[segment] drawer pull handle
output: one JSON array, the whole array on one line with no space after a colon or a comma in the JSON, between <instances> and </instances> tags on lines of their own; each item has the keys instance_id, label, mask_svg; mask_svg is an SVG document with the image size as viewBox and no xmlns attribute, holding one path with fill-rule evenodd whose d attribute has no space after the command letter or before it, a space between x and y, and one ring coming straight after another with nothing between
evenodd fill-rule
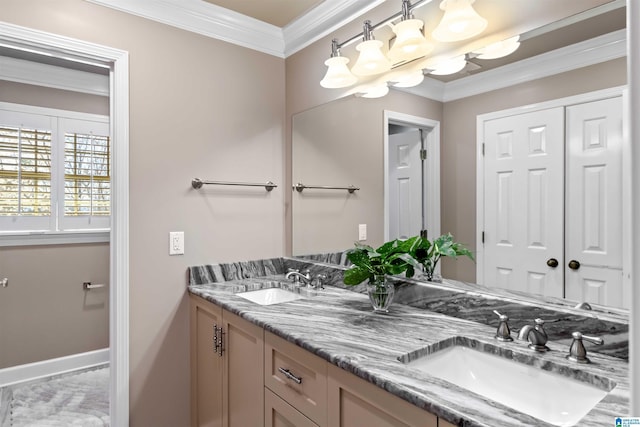
<instances>
[{"instance_id":1,"label":"drawer pull handle","mask_svg":"<svg viewBox=\"0 0 640 427\"><path fill-rule=\"evenodd\" d=\"M297 384L301 384L302 382L302 378L298 377L293 374L287 369L280 367L279 366L278 371L281 372L286 377L291 380L297 383Z\"/></svg>"}]
</instances>

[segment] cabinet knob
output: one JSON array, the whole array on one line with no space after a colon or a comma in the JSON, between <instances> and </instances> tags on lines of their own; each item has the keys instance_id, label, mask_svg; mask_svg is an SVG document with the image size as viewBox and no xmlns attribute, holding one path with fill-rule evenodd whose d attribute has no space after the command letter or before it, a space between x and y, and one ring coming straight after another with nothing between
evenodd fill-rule
<instances>
[{"instance_id":1,"label":"cabinet knob","mask_svg":"<svg viewBox=\"0 0 640 427\"><path fill-rule=\"evenodd\" d=\"M578 270L580 267L580 262L576 260L572 260L568 263L568 267L573 270Z\"/></svg>"},{"instance_id":2,"label":"cabinet knob","mask_svg":"<svg viewBox=\"0 0 640 427\"><path fill-rule=\"evenodd\" d=\"M549 267L554 268L555 268L559 265L558 260L554 258L549 258L546 263Z\"/></svg>"}]
</instances>

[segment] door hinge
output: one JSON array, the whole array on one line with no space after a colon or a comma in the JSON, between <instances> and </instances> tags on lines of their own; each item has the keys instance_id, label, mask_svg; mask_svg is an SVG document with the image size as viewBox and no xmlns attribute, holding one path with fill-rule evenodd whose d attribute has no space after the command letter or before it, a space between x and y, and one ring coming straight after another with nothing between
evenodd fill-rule
<instances>
[{"instance_id":1,"label":"door hinge","mask_svg":"<svg viewBox=\"0 0 640 427\"><path fill-rule=\"evenodd\" d=\"M427 158L427 150L425 149L421 149L420 152L420 159L422 160L426 160Z\"/></svg>"},{"instance_id":2,"label":"door hinge","mask_svg":"<svg viewBox=\"0 0 640 427\"><path fill-rule=\"evenodd\" d=\"M485 239L485 233L486 232L482 231L481 236L481 241L484 245Z\"/></svg>"}]
</instances>

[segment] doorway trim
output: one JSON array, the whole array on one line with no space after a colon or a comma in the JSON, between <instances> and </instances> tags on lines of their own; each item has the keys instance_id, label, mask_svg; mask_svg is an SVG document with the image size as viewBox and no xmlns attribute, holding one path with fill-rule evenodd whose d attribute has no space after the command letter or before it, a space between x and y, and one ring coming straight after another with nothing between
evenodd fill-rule
<instances>
[{"instance_id":1,"label":"doorway trim","mask_svg":"<svg viewBox=\"0 0 640 427\"><path fill-rule=\"evenodd\" d=\"M124 427L129 426L129 189L129 65L128 52L113 48L7 23L0 21L0 42L6 45L38 53L99 64L110 67L110 129L113 142L112 157L112 191L110 249L110 352L110 423L115 426Z\"/></svg>"},{"instance_id":2,"label":"doorway trim","mask_svg":"<svg viewBox=\"0 0 640 427\"><path fill-rule=\"evenodd\" d=\"M435 120L392 111L384 110L383 131L384 138L383 142L384 194L384 240L389 241L389 170L389 124L396 124L419 128L427 131L426 144L428 151L426 162L426 172L423 176L423 211L427 217L426 226L431 236L440 236L440 122Z\"/></svg>"}]
</instances>

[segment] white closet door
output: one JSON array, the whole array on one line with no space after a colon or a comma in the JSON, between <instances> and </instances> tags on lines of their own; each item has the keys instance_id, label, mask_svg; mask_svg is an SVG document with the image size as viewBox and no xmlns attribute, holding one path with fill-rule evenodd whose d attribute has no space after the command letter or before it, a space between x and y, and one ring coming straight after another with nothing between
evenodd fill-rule
<instances>
[{"instance_id":1,"label":"white closet door","mask_svg":"<svg viewBox=\"0 0 640 427\"><path fill-rule=\"evenodd\" d=\"M566 256L566 297L570 299L620 307L624 305L622 288L623 284L622 251L622 101L620 97L567 107L567 141Z\"/></svg>"},{"instance_id":2,"label":"white closet door","mask_svg":"<svg viewBox=\"0 0 640 427\"><path fill-rule=\"evenodd\" d=\"M413 130L392 135L389 138L389 239L405 239L419 234L422 227L422 161L420 157L421 141L420 132L417 128Z\"/></svg>"},{"instance_id":3,"label":"white closet door","mask_svg":"<svg viewBox=\"0 0 640 427\"><path fill-rule=\"evenodd\" d=\"M560 107L492 120L484 122L485 164L484 169L485 200L484 209L484 284L513 290L559 297L563 297L563 234L564 108Z\"/></svg>"}]
</instances>

